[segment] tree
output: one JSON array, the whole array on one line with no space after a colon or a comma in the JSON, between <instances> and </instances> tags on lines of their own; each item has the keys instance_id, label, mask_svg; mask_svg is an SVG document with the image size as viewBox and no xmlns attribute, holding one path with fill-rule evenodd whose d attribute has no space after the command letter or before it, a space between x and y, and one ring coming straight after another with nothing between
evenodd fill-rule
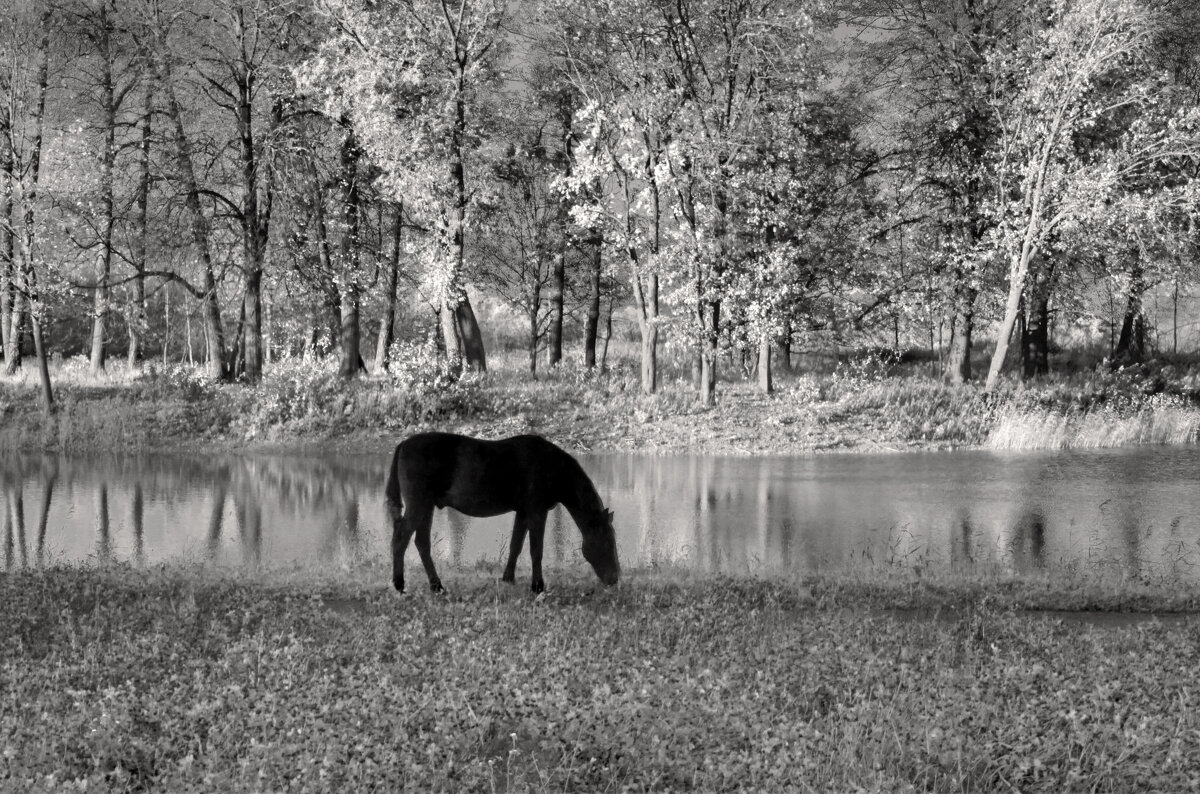
<instances>
[{"instance_id":1,"label":"tree","mask_svg":"<svg viewBox=\"0 0 1200 794\"><path fill-rule=\"evenodd\" d=\"M238 167L237 176L227 190L211 189L210 194L232 218L239 232L244 286L239 334L240 344L236 362L247 381L253 383L261 379L263 362L262 288L276 188L275 149L284 142L285 108L291 88L290 74L281 60L295 24L292 3L287 0L215 0L202 19L206 30L198 72L208 98L232 119Z\"/></svg>"},{"instance_id":2,"label":"tree","mask_svg":"<svg viewBox=\"0 0 1200 794\"><path fill-rule=\"evenodd\" d=\"M525 316L528 332L527 343L529 372L536 372L539 343L553 328L555 311L552 292L564 291L566 245L565 232L558 200L550 187L554 171L540 151L541 143L536 135L530 146L519 149L512 145L495 167L497 186L495 196L482 225L479 277L505 301Z\"/></svg>"},{"instance_id":3,"label":"tree","mask_svg":"<svg viewBox=\"0 0 1200 794\"><path fill-rule=\"evenodd\" d=\"M206 372L212 380L222 380L229 376L224 328L219 303L217 269L213 251L212 220L204 208L202 197L208 194L200 182L193 142L184 122L185 108L180 99L176 62L183 54L184 48L178 40L181 24L189 18L184 10L153 3L141 8L142 15L132 32L152 77L155 95L164 102L175 163L174 176L186 214L191 246L199 260L201 284L197 285L181 274L173 271L156 271L155 275L174 280L201 303L204 333L207 347Z\"/></svg>"},{"instance_id":4,"label":"tree","mask_svg":"<svg viewBox=\"0 0 1200 794\"><path fill-rule=\"evenodd\" d=\"M391 201L402 201L429 220L423 225L434 230L439 242L432 277L442 311L442 333L449 356L477 369L486 369L486 356L477 321L466 292L465 251L472 199L470 169L487 116L479 110L483 95L497 84L505 4L499 0L390 0L382 3L364 3L359 0L327 0L324 10L336 31L300 70L302 82L319 96L327 113L348 118L360 146L380 171L380 183Z\"/></svg>"},{"instance_id":5,"label":"tree","mask_svg":"<svg viewBox=\"0 0 1200 794\"><path fill-rule=\"evenodd\" d=\"M100 218L96 219L98 244L90 365L93 373L104 370L106 362L106 327L109 311L110 282L114 261L114 234L116 226L116 174L118 117L125 97L136 83L127 77L123 85L119 83L122 76L121 52L126 49L118 37L117 15L118 11L111 0L100 0L99 4L82 6L78 19L79 29L91 46L98 69L94 78L95 100L100 116L100 169L99 186Z\"/></svg>"},{"instance_id":6,"label":"tree","mask_svg":"<svg viewBox=\"0 0 1200 794\"><path fill-rule=\"evenodd\" d=\"M1154 18L1143 6L1131 0L1056 0L1048 25L1019 54L1000 65L1018 89L1015 96L997 95L995 100L1002 131L996 156L999 178L992 211L996 213L996 244L1008 260L1008 293L985 388L995 390L1026 287L1031 264L1043 252L1050 237L1062 227L1103 209L1122 183L1185 142L1176 136L1134 125L1112 145L1078 146L1092 130L1109 124L1115 115L1136 120L1152 105L1157 80L1144 74L1148 46L1153 42Z\"/></svg>"},{"instance_id":7,"label":"tree","mask_svg":"<svg viewBox=\"0 0 1200 794\"><path fill-rule=\"evenodd\" d=\"M686 102L667 152L680 232L673 240L694 281L696 329L700 342L700 403L714 404L722 304L738 268L756 262L739 249L737 227L741 219L737 210L754 190L753 184L741 178L748 161L761 156L774 157L776 141L770 139L772 114L783 112L793 124L802 124L803 104L793 101L810 88L810 53L813 25L807 5L793 2L746 3L739 0L689 0L662 12L673 72L669 80Z\"/></svg>"},{"instance_id":8,"label":"tree","mask_svg":"<svg viewBox=\"0 0 1200 794\"><path fill-rule=\"evenodd\" d=\"M912 189L923 204L922 212L938 249L938 265L951 317L951 342L944 375L955 384L972 379L971 352L978 298L989 282L993 259L989 234L996 220L986 204L995 187L995 160L992 156L999 134L997 91L1005 89L994 68L1002 63L1028 33L1028 13L1040 0L859 0L847 13L847 22L862 33L855 38L858 62L868 88L881 97L881 131L912 178ZM897 218L897 229L908 224Z\"/></svg>"},{"instance_id":9,"label":"tree","mask_svg":"<svg viewBox=\"0 0 1200 794\"><path fill-rule=\"evenodd\" d=\"M374 365L377 371L386 371L389 366L389 351L395 339L395 327L403 234L404 226L404 206L401 202L394 205L394 218L392 226L391 252L387 262L386 286L384 295L385 305L377 340Z\"/></svg>"},{"instance_id":10,"label":"tree","mask_svg":"<svg viewBox=\"0 0 1200 794\"><path fill-rule=\"evenodd\" d=\"M43 409L47 414L54 410L54 396L49 374L44 332L47 317L43 294L45 275L42 271L39 207L48 95L50 91L50 57L53 16L49 7L41 3L30 3L14 14L5 45L4 69L9 70L0 80L8 90L7 104L12 110L5 120L8 134L2 143L8 151L3 159L6 182L5 205L11 201L4 220L9 235L4 243L10 269L7 290L12 296L6 363L10 373L18 364L23 305L28 307L28 316L38 369Z\"/></svg>"},{"instance_id":11,"label":"tree","mask_svg":"<svg viewBox=\"0 0 1200 794\"><path fill-rule=\"evenodd\" d=\"M669 177L666 156L676 114L682 110L683 97L669 86L670 74L666 30L647 0L622 0L599 6L582 6L562 0L546 0L541 11L543 24L552 36L553 55L561 65L562 73L583 100L577 116L579 140L575 147L575 167L560 187L573 199L572 216L579 227L602 230L602 237L625 256L641 340L641 390L648 394L657 391L657 358L660 327L659 284L664 227L669 217L664 182Z\"/></svg>"}]
</instances>

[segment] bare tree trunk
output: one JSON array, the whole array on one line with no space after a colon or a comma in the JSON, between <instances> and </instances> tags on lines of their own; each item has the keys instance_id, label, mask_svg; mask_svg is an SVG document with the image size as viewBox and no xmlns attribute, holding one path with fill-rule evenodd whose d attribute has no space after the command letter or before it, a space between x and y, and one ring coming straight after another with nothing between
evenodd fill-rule
<instances>
[{"instance_id":1,"label":"bare tree trunk","mask_svg":"<svg viewBox=\"0 0 1200 794\"><path fill-rule=\"evenodd\" d=\"M1037 269L1036 275L1031 275L1027 289L1025 304L1025 320L1022 335L1022 379L1049 374L1050 312L1050 302L1056 279L1055 263L1051 260L1042 260L1042 266Z\"/></svg>"},{"instance_id":2,"label":"bare tree trunk","mask_svg":"<svg viewBox=\"0 0 1200 794\"><path fill-rule=\"evenodd\" d=\"M717 381L720 323L720 298L715 296L710 283L705 283L700 298L700 325L703 336L702 345L700 389L699 398L703 406L714 406ZM716 217L713 233L717 243L718 251L709 278L719 285L727 253L728 203L724 186L718 184L714 201ZM722 157L722 166L726 163Z\"/></svg>"},{"instance_id":3,"label":"bare tree trunk","mask_svg":"<svg viewBox=\"0 0 1200 794\"><path fill-rule=\"evenodd\" d=\"M757 373L757 384L760 391L767 394L773 393L772 350L772 342L769 334L763 332L760 337L758 354Z\"/></svg>"},{"instance_id":4,"label":"bare tree trunk","mask_svg":"<svg viewBox=\"0 0 1200 794\"><path fill-rule=\"evenodd\" d=\"M131 370L137 366L143 352L144 338L148 325L145 286L149 233L148 217L149 197L151 185L150 158L153 106L153 92L148 84L145 91L141 130L138 193L135 220L133 263L135 269L133 305L130 312L129 331L128 365Z\"/></svg>"},{"instance_id":5,"label":"bare tree trunk","mask_svg":"<svg viewBox=\"0 0 1200 794\"><path fill-rule=\"evenodd\" d=\"M481 332L465 288L460 285L457 290L457 299L454 309L454 317L457 327L463 355L469 367L481 372L486 371L486 356Z\"/></svg>"},{"instance_id":6,"label":"bare tree trunk","mask_svg":"<svg viewBox=\"0 0 1200 794\"><path fill-rule=\"evenodd\" d=\"M1029 379L1039 375L1049 374L1048 350L1049 346L1049 295L1040 291L1027 302L1027 313L1023 341L1022 372L1023 379Z\"/></svg>"},{"instance_id":7,"label":"bare tree trunk","mask_svg":"<svg viewBox=\"0 0 1200 794\"><path fill-rule=\"evenodd\" d=\"M717 299L701 303L701 324L703 336L702 346L699 401L702 405L711 406L715 404L715 395L717 375L717 359L719 352L719 337L720 303Z\"/></svg>"},{"instance_id":8,"label":"bare tree trunk","mask_svg":"<svg viewBox=\"0 0 1200 794\"><path fill-rule=\"evenodd\" d=\"M448 301L438 308L438 321L441 332L440 336L446 357L453 367L458 368L462 367L462 346L458 324L454 309Z\"/></svg>"},{"instance_id":9,"label":"bare tree trunk","mask_svg":"<svg viewBox=\"0 0 1200 794\"><path fill-rule=\"evenodd\" d=\"M172 120L177 166L183 183L185 203L191 216L191 230L194 246L200 258L203 274L201 297L206 345L210 353L207 359L207 374L213 381L227 378L225 340L218 300L216 276L210 245L210 226L200 201L200 190L193 162L191 143L184 128L182 109L172 84L169 64L162 53L155 53L150 62L166 103L167 115Z\"/></svg>"},{"instance_id":10,"label":"bare tree trunk","mask_svg":"<svg viewBox=\"0 0 1200 794\"><path fill-rule=\"evenodd\" d=\"M550 299L550 319L548 353L548 363L552 366L556 365L562 361L565 288L565 242L562 242L563 249L557 252L554 263Z\"/></svg>"},{"instance_id":11,"label":"bare tree trunk","mask_svg":"<svg viewBox=\"0 0 1200 794\"><path fill-rule=\"evenodd\" d=\"M538 331L538 311L537 306L539 302L537 298L534 299L534 307L529 313L527 318L529 325L529 333L527 347L529 366L529 372L536 375L537 363Z\"/></svg>"},{"instance_id":12,"label":"bare tree trunk","mask_svg":"<svg viewBox=\"0 0 1200 794\"><path fill-rule=\"evenodd\" d=\"M14 322L14 308L19 313L19 297L17 291L17 274L14 256L13 213L14 156L11 146L11 132L10 111L7 103L0 103L0 351L5 361L5 370L9 375L14 372L19 361L19 343L18 322Z\"/></svg>"},{"instance_id":13,"label":"bare tree trunk","mask_svg":"<svg viewBox=\"0 0 1200 794\"><path fill-rule=\"evenodd\" d=\"M657 389L657 352L659 303L658 296L658 276L656 272L643 273L637 249L633 241L633 221L630 215L631 193L627 177L623 185L625 196L625 232L628 259L631 267L631 280L641 339L641 389L644 394L654 394ZM660 201L657 183L651 178L651 223L650 248L651 260L658 254L660 240ZM647 155L647 173L653 173L652 155Z\"/></svg>"},{"instance_id":14,"label":"bare tree trunk","mask_svg":"<svg viewBox=\"0 0 1200 794\"><path fill-rule=\"evenodd\" d=\"M598 330L600 316L602 261L602 253L603 241L602 234L598 229L593 231L589 241L592 251L592 259L589 277L589 300L585 328L584 351L584 363L587 370L596 367L596 350Z\"/></svg>"},{"instance_id":15,"label":"bare tree trunk","mask_svg":"<svg viewBox=\"0 0 1200 794\"><path fill-rule=\"evenodd\" d=\"M1014 257L1010 265L1009 288L1004 317L997 332L996 347L992 357L984 390L991 393L998 384L999 376L1007 354L1010 339L1015 325L1026 280L1030 260L1033 254L1032 237L1034 232L1031 228L1021 249Z\"/></svg>"},{"instance_id":16,"label":"bare tree trunk","mask_svg":"<svg viewBox=\"0 0 1200 794\"><path fill-rule=\"evenodd\" d=\"M102 218L100 250L97 256L97 281L94 293L93 322L90 357L90 369L94 375L106 367L106 324L109 307L110 282L113 256L113 235L115 222L114 175L116 155L117 100L114 83L113 66L114 58L112 35L113 28L108 17L108 6L102 3L99 7L95 38L101 57L100 90L104 120L104 135L100 177Z\"/></svg>"},{"instance_id":17,"label":"bare tree trunk","mask_svg":"<svg viewBox=\"0 0 1200 794\"><path fill-rule=\"evenodd\" d=\"M954 384L962 384L971 380L972 372L971 350L974 320L974 307L978 291L960 283L955 290L954 316L951 329L951 344L945 372L947 379Z\"/></svg>"},{"instance_id":18,"label":"bare tree trunk","mask_svg":"<svg viewBox=\"0 0 1200 794\"><path fill-rule=\"evenodd\" d=\"M643 393L652 394L656 392L657 386L657 344L659 329L656 320L648 320L642 325L641 332L642 341L641 348L641 384ZM648 302L657 303L657 275L651 275L649 279L650 287L646 292L655 294L653 299L647 298ZM611 313L609 319L611 335Z\"/></svg>"},{"instance_id":19,"label":"bare tree trunk","mask_svg":"<svg viewBox=\"0 0 1200 794\"><path fill-rule=\"evenodd\" d=\"M612 325L613 305L610 298L607 312L605 314L605 334L602 340L603 344L601 345L599 366L602 372L606 370L607 354L609 345L612 335Z\"/></svg>"},{"instance_id":20,"label":"bare tree trunk","mask_svg":"<svg viewBox=\"0 0 1200 794\"><path fill-rule=\"evenodd\" d=\"M374 364L377 372L387 371L389 364L389 350L394 341L394 331L397 303L397 295L400 257L403 227L403 202L396 206L396 214L393 229L392 249L389 264L384 316L381 321L377 342Z\"/></svg>"},{"instance_id":21,"label":"bare tree trunk","mask_svg":"<svg viewBox=\"0 0 1200 794\"><path fill-rule=\"evenodd\" d=\"M360 324L360 288L358 282L358 266L360 219L360 199L358 165L361 153L347 119L343 119L345 138L342 145L341 156L343 199L343 227L338 264L343 276L341 287L341 326L339 335L341 352L339 372L342 377L349 379L357 375L361 367Z\"/></svg>"},{"instance_id":22,"label":"bare tree trunk","mask_svg":"<svg viewBox=\"0 0 1200 794\"><path fill-rule=\"evenodd\" d=\"M37 101L33 123L34 133L30 146L29 187L24 196L23 243L24 286L30 306L30 319L41 388L43 411L48 414L54 411L54 398L49 375L47 355L43 337L43 323L45 311L37 286L35 243L36 239L35 210L39 186L46 102L49 74L49 10L42 14L42 37L39 49Z\"/></svg>"},{"instance_id":23,"label":"bare tree trunk","mask_svg":"<svg viewBox=\"0 0 1200 794\"><path fill-rule=\"evenodd\" d=\"M1143 363L1145 359L1145 324L1143 310L1143 301L1146 290L1146 283L1144 269L1138 253L1134 251L1126 308L1119 336L1111 361L1113 368Z\"/></svg>"},{"instance_id":24,"label":"bare tree trunk","mask_svg":"<svg viewBox=\"0 0 1200 794\"><path fill-rule=\"evenodd\" d=\"M269 158L261 158L256 148L253 123L253 101L255 89L254 69L244 58L236 62L237 106L236 110L242 177L242 202L243 262L246 272L242 312L244 316L243 337L243 362L245 379L252 384L262 379L263 359L262 285L274 195L274 175ZM269 135L281 123L283 110L280 102L276 100L271 106ZM244 43L246 32L240 25L237 33Z\"/></svg>"},{"instance_id":25,"label":"bare tree trunk","mask_svg":"<svg viewBox=\"0 0 1200 794\"><path fill-rule=\"evenodd\" d=\"M465 93L466 63L460 59L458 63L458 82L455 97L455 117L451 132L450 181L454 191L452 203L448 213L448 250L452 271L446 301L454 319L446 318L443 322L444 335L452 323L457 333L445 337L447 351L459 352L467 367L486 372L486 356L481 334L465 288L461 283L464 267L464 240L466 212L468 198L465 180L464 162L466 142L466 97ZM464 52L461 58L467 58Z\"/></svg>"}]
</instances>

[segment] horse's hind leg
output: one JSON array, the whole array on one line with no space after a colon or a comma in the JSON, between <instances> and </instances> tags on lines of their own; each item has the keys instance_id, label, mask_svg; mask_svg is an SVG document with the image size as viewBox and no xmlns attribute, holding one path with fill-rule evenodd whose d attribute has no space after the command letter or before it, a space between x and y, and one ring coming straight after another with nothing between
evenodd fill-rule
<instances>
[{"instance_id":1,"label":"horse's hind leg","mask_svg":"<svg viewBox=\"0 0 1200 794\"><path fill-rule=\"evenodd\" d=\"M405 588L404 573L404 557L415 526L411 520L412 509L402 510L400 505L389 502L388 507L392 522L392 536L391 545L393 568L393 584L396 591L403 592Z\"/></svg>"},{"instance_id":2,"label":"horse's hind leg","mask_svg":"<svg viewBox=\"0 0 1200 794\"><path fill-rule=\"evenodd\" d=\"M436 572L431 554L431 543L430 532L432 520L432 506L410 514L409 520L415 535L415 544L428 577L431 590L436 593L444 592L444 588Z\"/></svg>"},{"instance_id":3,"label":"horse's hind leg","mask_svg":"<svg viewBox=\"0 0 1200 794\"><path fill-rule=\"evenodd\" d=\"M546 518L546 512L540 511L530 515L527 522L529 537L529 545L532 571L531 582L531 589L536 594L545 591L545 585L542 573L542 565L543 543Z\"/></svg>"},{"instance_id":4,"label":"horse's hind leg","mask_svg":"<svg viewBox=\"0 0 1200 794\"><path fill-rule=\"evenodd\" d=\"M519 555L522 549L526 532L526 522L524 514L518 511L515 516L510 543L509 556L501 580L510 584L515 581L515 569Z\"/></svg>"}]
</instances>

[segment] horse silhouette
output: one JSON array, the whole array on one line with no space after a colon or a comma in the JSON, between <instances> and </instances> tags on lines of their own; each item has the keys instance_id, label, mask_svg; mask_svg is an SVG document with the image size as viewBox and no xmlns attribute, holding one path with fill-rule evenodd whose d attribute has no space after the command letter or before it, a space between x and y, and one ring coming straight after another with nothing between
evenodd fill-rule
<instances>
[{"instance_id":1,"label":"horse silhouette","mask_svg":"<svg viewBox=\"0 0 1200 794\"><path fill-rule=\"evenodd\" d=\"M386 489L387 506L392 523L393 586L399 591L404 591L403 557L413 536L433 592L444 591L430 554L430 530L434 508L450 507L472 517L489 517L515 511L508 561L501 580L512 583L515 578L515 566L527 533L532 566L531 587L536 594L546 589L541 568L545 525L548 511L559 503L565 507L583 535L582 554L604 584L616 584L620 575L611 511L606 509L593 484L578 462L569 454L541 436L525 435L490 441L450 433L433 432L417 434L401 442L395 450Z\"/></svg>"}]
</instances>

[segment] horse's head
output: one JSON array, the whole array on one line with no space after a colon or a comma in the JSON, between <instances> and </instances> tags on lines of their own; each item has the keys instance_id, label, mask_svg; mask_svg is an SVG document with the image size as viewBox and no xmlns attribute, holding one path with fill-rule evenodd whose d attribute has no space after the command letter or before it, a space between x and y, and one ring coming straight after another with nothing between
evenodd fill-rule
<instances>
[{"instance_id":1,"label":"horse's head","mask_svg":"<svg viewBox=\"0 0 1200 794\"><path fill-rule=\"evenodd\" d=\"M583 533L582 554L586 561L591 565L602 582L607 585L615 585L619 579L620 569L617 553L614 528L612 523L613 513L605 508L591 520Z\"/></svg>"}]
</instances>

